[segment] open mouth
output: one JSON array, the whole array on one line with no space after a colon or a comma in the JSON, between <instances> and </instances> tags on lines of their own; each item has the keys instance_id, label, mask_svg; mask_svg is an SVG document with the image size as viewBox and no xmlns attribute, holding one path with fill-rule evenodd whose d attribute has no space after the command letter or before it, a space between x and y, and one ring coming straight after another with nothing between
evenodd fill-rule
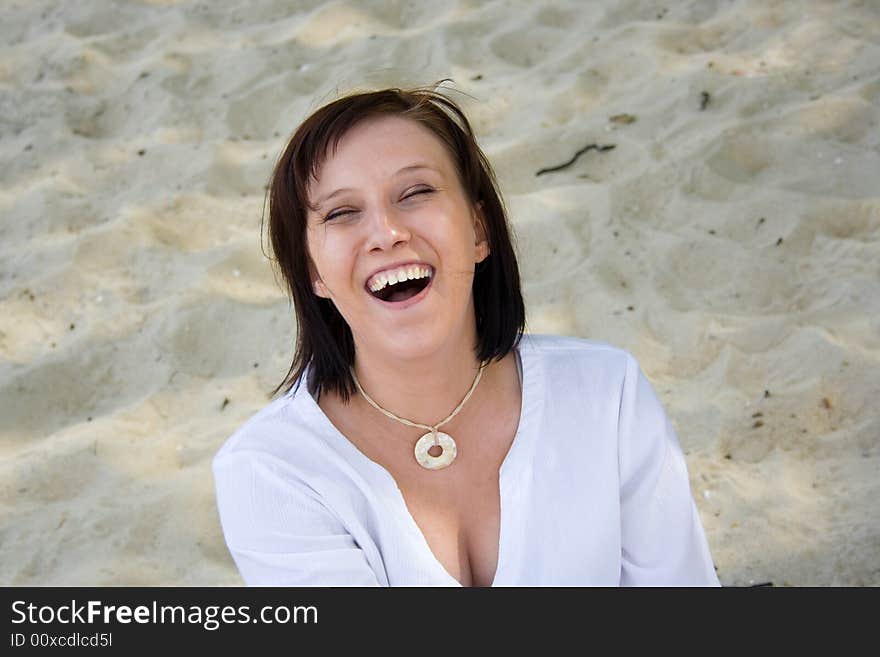
<instances>
[{"instance_id":1,"label":"open mouth","mask_svg":"<svg viewBox=\"0 0 880 657\"><path fill-rule=\"evenodd\" d=\"M421 292L431 283L431 277L425 277L404 281L394 284L387 285L377 292L370 291L371 295L380 300L393 303L398 302L405 301L417 295Z\"/></svg>"}]
</instances>

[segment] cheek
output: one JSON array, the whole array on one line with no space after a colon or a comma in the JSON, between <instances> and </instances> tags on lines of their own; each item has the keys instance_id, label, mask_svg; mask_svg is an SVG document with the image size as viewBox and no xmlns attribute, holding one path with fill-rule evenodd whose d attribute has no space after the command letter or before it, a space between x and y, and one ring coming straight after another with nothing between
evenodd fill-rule
<instances>
[{"instance_id":1,"label":"cheek","mask_svg":"<svg viewBox=\"0 0 880 657\"><path fill-rule=\"evenodd\" d=\"M324 231L314 230L308 234L306 245L313 262L319 267L323 267L327 263L332 261L333 240Z\"/></svg>"},{"instance_id":2,"label":"cheek","mask_svg":"<svg viewBox=\"0 0 880 657\"><path fill-rule=\"evenodd\" d=\"M348 253L343 250L344 245L329 235L314 235L309 238L308 247L311 259L322 278L329 279L338 278L342 273L345 267L349 262Z\"/></svg>"},{"instance_id":3,"label":"cheek","mask_svg":"<svg viewBox=\"0 0 880 657\"><path fill-rule=\"evenodd\" d=\"M439 247L455 251L457 256L462 246L473 245L474 236L473 231L467 223L467 217L458 216L460 211L450 209L444 211L438 216L431 218L426 224L426 228L422 234Z\"/></svg>"},{"instance_id":4,"label":"cheek","mask_svg":"<svg viewBox=\"0 0 880 657\"><path fill-rule=\"evenodd\" d=\"M447 259L452 259L458 262L467 262L472 259L474 243L474 234L464 225L457 224L450 225L445 235L441 237L443 247L446 252Z\"/></svg>"},{"instance_id":5,"label":"cheek","mask_svg":"<svg viewBox=\"0 0 880 657\"><path fill-rule=\"evenodd\" d=\"M305 244L306 252L312 261L317 264L320 260L322 250L321 245L321 241L318 236L314 235L312 231L307 231L305 238Z\"/></svg>"}]
</instances>

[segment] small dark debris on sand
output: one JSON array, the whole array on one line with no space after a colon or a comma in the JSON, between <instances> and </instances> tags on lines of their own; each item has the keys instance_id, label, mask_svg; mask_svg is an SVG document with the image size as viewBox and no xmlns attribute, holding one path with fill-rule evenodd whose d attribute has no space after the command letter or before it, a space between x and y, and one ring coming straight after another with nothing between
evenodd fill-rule
<instances>
[{"instance_id":1,"label":"small dark debris on sand","mask_svg":"<svg viewBox=\"0 0 880 657\"><path fill-rule=\"evenodd\" d=\"M562 164L538 170L535 175L539 176L543 174L558 171L566 168L570 166L583 154L591 150L596 150L600 152L604 152L615 148L617 144L601 145L592 142L575 153L575 155L568 161Z\"/></svg>"},{"instance_id":2,"label":"small dark debris on sand","mask_svg":"<svg viewBox=\"0 0 880 657\"><path fill-rule=\"evenodd\" d=\"M706 91L702 91L701 94L700 110L702 111L706 109L710 102L711 98L710 93Z\"/></svg>"},{"instance_id":3,"label":"small dark debris on sand","mask_svg":"<svg viewBox=\"0 0 880 657\"><path fill-rule=\"evenodd\" d=\"M614 123L627 125L633 123L637 120L635 116L627 113L623 113L621 114L617 114L610 117L609 116L609 120Z\"/></svg>"}]
</instances>

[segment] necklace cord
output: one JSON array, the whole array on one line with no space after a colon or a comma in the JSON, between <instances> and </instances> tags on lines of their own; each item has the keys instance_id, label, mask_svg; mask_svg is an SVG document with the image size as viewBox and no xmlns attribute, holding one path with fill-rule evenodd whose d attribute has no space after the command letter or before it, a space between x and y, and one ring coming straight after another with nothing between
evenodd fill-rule
<instances>
[{"instance_id":1,"label":"necklace cord","mask_svg":"<svg viewBox=\"0 0 880 657\"><path fill-rule=\"evenodd\" d=\"M353 367L350 368L351 375L359 391L372 406L390 418L412 427L431 430L435 446L438 444L437 434L437 430L442 426L454 418L471 396L480 380L484 369L488 365L489 361L484 361L481 365L471 386L464 398L453 411L450 415L440 422L434 425L428 425L417 423L411 421L400 417L382 408L363 390L355 373Z\"/></svg>"}]
</instances>

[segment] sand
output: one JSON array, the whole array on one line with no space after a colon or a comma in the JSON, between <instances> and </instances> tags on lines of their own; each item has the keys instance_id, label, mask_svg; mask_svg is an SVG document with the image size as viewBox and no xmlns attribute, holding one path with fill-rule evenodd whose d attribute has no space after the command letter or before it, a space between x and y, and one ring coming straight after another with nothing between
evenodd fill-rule
<instances>
[{"instance_id":1,"label":"sand","mask_svg":"<svg viewBox=\"0 0 880 657\"><path fill-rule=\"evenodd\" d=\"M269 401L268 394L287 372L296 330L290 307L260 247L263 186L286 138L309 112L347 90L383 85L428 84L448 76L500 178L521 260L529 332L573 335L609 342L633 352L656 388L687 452L691 483L723 585L880 585L880 108L880 8L870 2L646 1L560 1L300 2L295 12L282 2L18 2L0 6L0 562L0 583L7 585L236 585L242 583L224 544L214 503L210 458L232 431ZM585 152L570 167L536 176L591 143L615 148Z\"/></svg>"}]
</instances>

